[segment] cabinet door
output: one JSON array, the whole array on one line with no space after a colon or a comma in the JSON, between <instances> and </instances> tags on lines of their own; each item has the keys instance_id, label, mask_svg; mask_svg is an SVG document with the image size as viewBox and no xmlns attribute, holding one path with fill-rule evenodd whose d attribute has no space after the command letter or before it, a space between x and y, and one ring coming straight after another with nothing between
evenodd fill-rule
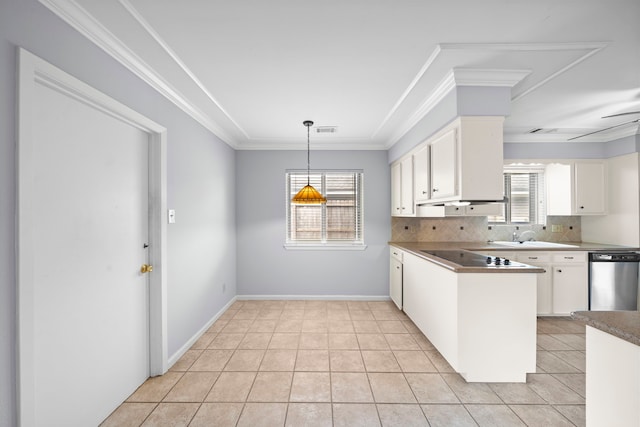
<instances>
[{"instance_id":1,"label":"cabinet door","mask_svg":"<svg viewBox=\"0 0 640 427\"><path fill-rule=\"evenodd\" d=\"M391 256L390 261L390 296L393 301L400 310L403 306L403 284L402 263L397 259Z\"/></svg>"},{"instance_id":2,"label":"cabinet door","mask_svg":"<svg viewBox=\"0 0 640 427\"><path fill-rule=\"evenodd\" d=\"M408 157L401 162L401 207L402 215L413 215L415 210L414 203L413 176L413 161L412 157Z\"/></svg>"},{"instance_id":3,"label":"cabinet door","mask_svg":"<svg viewBox=\"0 0 640 427\"><path fill-rule=\"evenodd\" d=\"M414 177L415 199L416 203L420 203L428 201L430 197L430 181L429 146L427 145L420 149L413 155Z\"/></svg>"},{"instance_id":4,"label":"cabinet door","mask_svg":"<svg viewBox=\"0 0 640 427\"><path fill-rule=\"evenodd\" d=\"M537 252L522 252L517 254L517 260L522 263L546 269L544 273L537 274L537 315L547 315L553 313L552 298L552 268L549 263L551 258L548 253L535 251Z\"/></svg>"},{"instance_id":5,"label":"cabinet door","mask_svg":"<svg viewBox=\"0 0 640 427\"><path fill-rule=\"evenodd\" d=\"M573 311L588 310L588 289L587 266L581 263L573 265L554 265L552 273L553 297L553 313L567 315Z\"/></svg>"},{"instance_id":6,"label":"cabinet door","mask_svg":"<svg viewBox=\"0 0 640 427\"><path fill-rule=\"evenodd\" d=\"M396 163L391 166L391 216L399 216L402 214L401 207L401 193L402 189L401 184L401 163Z\"/></svg>"},{"instance_id":7,"label":"cabinet door","mask_svg":"<svg viewBox=\"0 0 640 427\"><path fill-rule=\"evenodd\" d=\"M432 193L431 195L432 199L437 199L456 196L457 192L457 129L451 129L431 143L431 153Z\"/></svg>"},{"instance_id":8,"label":"cabinet door","mask_svg":"<svg viewBox=\"0 0 640 427\"><path fill-rule=\"evenodd\" d=\"M604 163L575 163L575 206L576 214L581 215L602 215L606 213L606 193L605 195L606 172Z\"/></svg>"}]
</instances>

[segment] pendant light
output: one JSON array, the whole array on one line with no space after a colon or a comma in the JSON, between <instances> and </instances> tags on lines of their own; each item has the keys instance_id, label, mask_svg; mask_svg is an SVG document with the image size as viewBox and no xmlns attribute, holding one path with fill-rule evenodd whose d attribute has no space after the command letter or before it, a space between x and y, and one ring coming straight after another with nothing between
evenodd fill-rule
<instances>
[{"instance_id":1,"label":"pendant light","mask_svg":"<svg viewBox=\"0 0 640 427\"><path fill-rule=\"evenodd\" d=\"M326 198L313 187L310 184L310 138L309 134L310 128L313 124L313 121L308 120L303 122L303 125L307 127L307 174L308 176L307 185L302 188L292 199L292 203L297 204L313 205L326 203Z\"/></svg>"}]
</instances>

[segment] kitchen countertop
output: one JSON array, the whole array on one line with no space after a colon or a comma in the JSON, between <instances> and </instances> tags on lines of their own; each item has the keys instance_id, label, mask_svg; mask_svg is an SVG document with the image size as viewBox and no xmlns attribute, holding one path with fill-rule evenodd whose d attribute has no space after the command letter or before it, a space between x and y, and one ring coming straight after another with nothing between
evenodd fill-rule
<instances>
[{"instance_id":1,"label":"kitchen countertop","mask_svg":"<svg viewBox=\"0 0 640 427\"><path fill-rule=\"evenodd\" d=\"M433 262L458 273L543 273L544 269L531 266L498 268L500 267L465 267L455 263L429 254L421 251L460 250L467 250L473 252L487 253L493 251L501 251L505 252L518 251L586 251L609 250L638 250L638 248L633 248L622 246L596 243L582 242L562 242L573 245L573 247L520 247L506 246L490 242L479 242L389 242L389 245L393 246L417 256Z\"/></svg>"},{"instance_id":2,"label":"kitchen countertop","mask_svg":"<svg viewBox=\"0 0 640 427\"><path fill-rule=\"evenodd\" d=\"M638 346L640 346L640 312L636 311L578 311L571 314L574 319L583 321L588 325Z\"/></svg>"}]
</instances>

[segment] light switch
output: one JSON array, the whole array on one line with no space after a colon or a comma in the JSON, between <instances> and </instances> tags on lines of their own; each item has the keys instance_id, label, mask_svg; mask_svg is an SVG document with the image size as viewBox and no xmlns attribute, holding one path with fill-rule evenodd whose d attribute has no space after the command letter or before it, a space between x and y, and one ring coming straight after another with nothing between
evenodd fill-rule
<instances>
[{"instance_id":1,"label":"light switch","mask_svg":"<svg viewBox=\"0 0 640 427\"><path fill-rule=\"evenodd\" d=\"M175 223L176 218L175 217L175 210L171 209L169 209L168 212L168 223L172 224Z\"/></svg>"}]
</instances>

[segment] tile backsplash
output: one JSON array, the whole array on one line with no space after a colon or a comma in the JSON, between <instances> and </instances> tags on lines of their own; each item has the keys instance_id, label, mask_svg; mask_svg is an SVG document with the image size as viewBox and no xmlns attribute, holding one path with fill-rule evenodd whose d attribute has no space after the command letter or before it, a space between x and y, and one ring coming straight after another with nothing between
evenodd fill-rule
<instances>
[{"instance_id":1,"label":"tile backsplash","mask_svg":"<svg viewBox=\"0 0 640 427\"><path fill-rule=\"evenodd\" d=\"M547 216L547 226L539 225L501 225L489 224L486 217L461 217L427 218L392 217L392 234L391 241L402 242L409 242L422 241L426 242L447 241L491 241L511 240L514 230L518 233L529 230L535 231L535 240L555 242L581 242L581 220L579 216ZM556 231L552 231L552 226L555 226Z\"/></svg>"}]
</instances>

